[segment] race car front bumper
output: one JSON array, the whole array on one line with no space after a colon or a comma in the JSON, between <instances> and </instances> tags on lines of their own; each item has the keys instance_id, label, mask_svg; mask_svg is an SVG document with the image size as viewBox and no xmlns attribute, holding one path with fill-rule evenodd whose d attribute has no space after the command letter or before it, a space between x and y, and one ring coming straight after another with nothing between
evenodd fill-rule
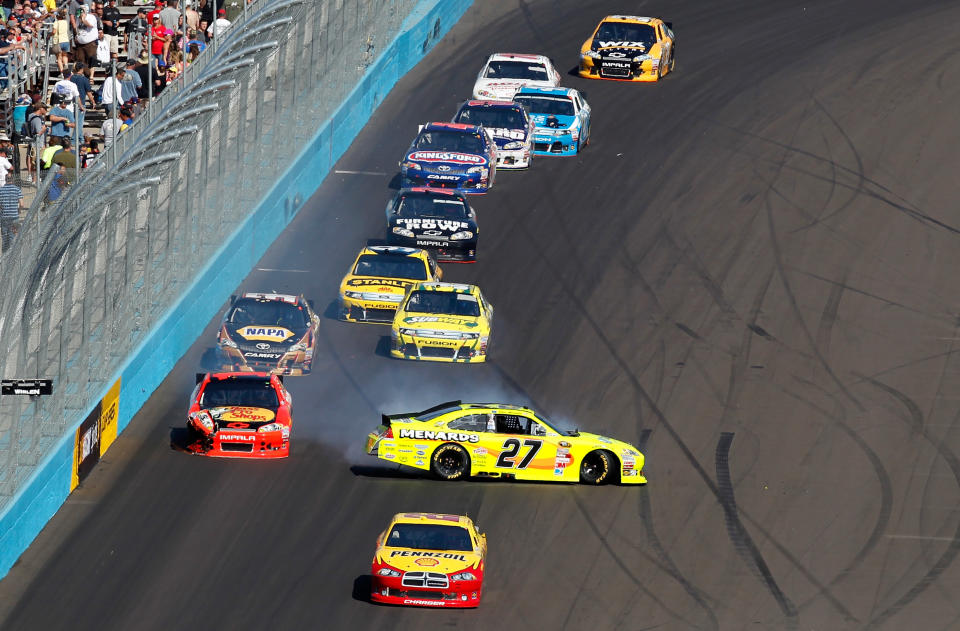
<instances>
[{"instance_id":1,"label":"race car front bumper","mask_svg":"<svg viewBox=\"0 0 960 631\"><path fill-rule=\"evenodd\" d=\"M531 152L529 146L523 149L517 150L507 150L499 149L497 155L497 168L510 170L517 169L525 169L530 167L531 161Z\"/></svg>"},{"instance_id":2,"label":"race car front bumper","mask_svg":"<svg viewBox=\"0 0 960 631\"><path fill-rule=\"evenodd\" d=\"M437 260L441 262L453 262L472 263L476 261L477 239L456 241L419 236L411 237L405 237L389 234L387 239L388 244L408 247L430 249L435 255Z\"/></svg>"},{"instance_id":3,"label":"race car front bumper","mask_svg":"<svg viewBox=\"0 0 960 631\"><path fill-rule=\"evenodd\" d=\"M659 60L647 60L639 62L618 60L613 63L622 64L629 64L629 70L625 67L622 69L605 68L601 60L588 57L581 57L578 72L579 76L584 78L640 82L656 82L660 79L658 71Z\"/></svg>"},{"instance_id":4,"label":"race car front bumper","mask_svg":"<svg viewBox=\"0 0 960 631\"><path fill-rule=\"evenodd\" d=\"M419 335L406 334L395 329L392 332L390 356L400 359L457 363L481 363L486 361L488 338L479 336L472 338L436 337L419 334Z\"/></svg>"},{"instance_id":5,"label":"race car front bumper","mask_svg":"<svg viewBox=\"0 0 960 631\"><path fill-rule=\"evenodd\" d=\"M404 295L398 294L395 301L379 300L370 300L354 298L341 294L340 303L340 319L348 322L390 324L393 322L396 310Z\"/></svg>"},{"instance_id":6,"label":"race car front bumper","mask_svg":"<svg viewBox=\"0 0 960 631\"><path fill-rule=\"evenodd\" d=\"M577 139L567 130L555 130L564 133L560 134L555 134L553 129L550 133L544 132L536 133L534 137L534 154L539 155L566 156L573 156L577 154Z\"/></svg>"},{"instance_id":7,"label":"race car front bumper","mask_svg":"<svg viewBox=\"0 0 960 631\"><path fill-rule=\"evenodd\" d=\"M293 351L282 354L279 359L260 360L246 356L244 350L223 346L219 346L220 370L230 372L266 372L274 374L289 376L300 376L310 374L312 367L313 348L309 348L305 351Z\"/></svg>"},{"instance_id":8,"label":"race car front bumper","mask_svg":"<svg viewBox=\"0 0 960 631\"><path fill-rule=\"evenodd\" d=\"M377 603L438 608L473 608L478 606L481 598L482 580L451 582L447 588L436 588L403 586L403 577L387 577L372 575L370 600Z\"/></svg>"},{"instance_id":9,"label":"race car front bumper","mask_svg":"<svg viewBox=\"0 0 960 631\"><path fill-rule=\"evenodd\" d=\"M193 454L213 457L251 459L269 459L284 458L289 456L289 431L285 437L281 431L269 432L244 432L230 429L217 431L212 435L206 435L188 424L188 429L191 434L191 439L185 447L186 451Z\"/></svg>"},{"instance_id":10,"label":"race car front bumper","mask_svg":"<svg viewBox=\"0 0 960 631\"><path fill-rule=\"evenodd\" d=\"M405 169L402 171L401 184L402 188L425 187L448 189L457 189L469 194L482 194L488 191L490 182L487 177L487 173L472 173L448 174L432 173L426 170Z\"/></svg>"}]
</instances>

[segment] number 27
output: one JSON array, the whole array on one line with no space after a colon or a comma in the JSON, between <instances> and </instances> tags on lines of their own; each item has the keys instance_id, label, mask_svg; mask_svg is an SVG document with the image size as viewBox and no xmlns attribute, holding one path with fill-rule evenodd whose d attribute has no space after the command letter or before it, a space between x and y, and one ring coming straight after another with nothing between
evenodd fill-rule
<instances>
[{"instance_id":1,"label":"number 27","mask_svg":"<svg viewBox=\"0 0 960 631\"><path fill-rule=\"evenodd\" d=\"M525 469L536 455L542 445L542 441L528 439L524 440L522 444L529 448L526 454L518 464L516 458L521 447L520 439L510 438L505 441L503 445L503 449L497 461L497 467L501 467L510 468L515 466L519 469Z\"/></svg>"}]
</instances>

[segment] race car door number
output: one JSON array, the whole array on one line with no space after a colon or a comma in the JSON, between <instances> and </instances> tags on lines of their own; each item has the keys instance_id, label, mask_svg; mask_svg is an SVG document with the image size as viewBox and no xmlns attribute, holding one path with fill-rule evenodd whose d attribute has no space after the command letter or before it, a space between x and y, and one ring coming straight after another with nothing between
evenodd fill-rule
<instances>
[{"instance_id":1,"label":"race car door number","mask_svg":"<svg viewBox=\"0 0 960 631\"><path fill-rule=\"evenodd\" d=\"M525 469L533 459L542 446L542 441L538 440L527 439L523 441L522 445L528 448L528 450L524 457L518 463L516 459L521 449L521 441L515 438L511 438L504 441L503 445L503 449L497 461L496 467Z\"/></svg>"}]
</instances>

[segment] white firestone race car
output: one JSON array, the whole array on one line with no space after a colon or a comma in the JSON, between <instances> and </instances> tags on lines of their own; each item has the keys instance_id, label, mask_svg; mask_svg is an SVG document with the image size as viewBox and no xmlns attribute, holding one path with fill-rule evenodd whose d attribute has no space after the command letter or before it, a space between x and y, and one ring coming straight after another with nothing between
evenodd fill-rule
<instances>
[{"instance_id":1,"label":"white firestone race car","mask_svg":"<svg viewBox=\"0 0 960 631\"><path fill-rule=\"evenodd\" d=\"M543 55L527 54L497 53L491 55L478 75L473 90L473 99L479 99L507 101L512 100L516 92L523 86L540 87L557 87L560 83L560 75L549 58Z\"/></svg>"}]
</instances>

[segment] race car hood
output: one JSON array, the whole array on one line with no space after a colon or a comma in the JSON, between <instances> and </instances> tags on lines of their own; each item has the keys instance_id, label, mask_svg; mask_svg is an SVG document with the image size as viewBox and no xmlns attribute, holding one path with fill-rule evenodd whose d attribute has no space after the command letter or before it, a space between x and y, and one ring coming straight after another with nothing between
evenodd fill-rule
<instances>
[{"instance_id":1,"label":"race car hood","mask_svg":"<svg viewBox=\"0 0 960 631\"><path fill-rule=\"evenodd\" d=\"M578 118L574 115L554 115L560 126L556 128L546 127L546 121L549 115L545 114L532 114L531 118L534 122L538 131L542 129L548 130L557 129L565 129L570 127Z\"/></svg>"},{"instance_id":2,"label":"race car hood","mask_svg":"<svg viewBox=\"0 0 960 631\"><path fill-rule=\"evenodd\" d=\"M517 91L523 86L548 88L554 85L549 81L543 81L523 79L479 79L475 85L474 91L476 95L485 98L495 97L498 100L512 100ZM480 92L483 89L491 94L485 94Z\"/></svg>"},{"instance_id":3,"label":"race car hood","mask_svg":"<svg viewBox=\"0 0 960 631\"><path fill-rule=\"evenodd\" d=\"M623 54L623 58L629 60L639 55L650 52L647 47L643 42L619 41L607 41L594 39L591 45L591 49L598 52L604 56Z\"/></svg>"},{"instance_id":4,"label":"race car hood","mask_svg":"<svg viewBox=\"0 0 960 631\"><path fill-rule=\"evenodd\" d=\"M347 291L369 293L390 294L402 297L406 292L407 288L418 281L395 278L367 277L353 277L349 276L341 283L341 292Z\"/></svg>"},{"instance_id":5,"label":"race car hood","mask_svg":"<svg viewBox=\"0 0 960 631\"><path fill-rule=\"evenodd\" d=\"M206 409L223 430L228 428L253 430L275 421L277 412L266 408L237 406L220 406Z\"/></svg>"},{"instance_id":6,"label":"race car hood","mask_svg":"<svg viewBox=\"0 0 960 631\"><path fill-rule=\"evenodd\" d=\"M407 161L418 163L422 168L429 170L437 170L437 167L444 166L450 167L458 172L477 166L486 166L488 162L487 158L482 155L452 151L437 151L418 150L409 153L406 157Z\"/></svg>"},{"instance_id":7,"label":"race car hood","mask_svg":"<svg viewBox=\"0 0 960 631\"><path fill-rule=\"evenodd\" d=\"M263 342L273 345L288 345L294 343L300 339L306 331L305 328L299 331L274 324L253 324L240 326L227 322L226 327L230 336L235 342L250 345Z\"/></svg>"},{"instance_id":8,"label":"race car hood","mask_svg":"<svg viewBox=\"0 0 960 631\"><path fill-rule=\"evenodd\" d=\"M474 231L475 228L472 223L465 220L449 220L433 218L422 218L418 217L406 218L393 216L389 222L391 227L398 226L411 230L415 234L420 236L437 237L448 237L453 234L466 230Z\"/></svg>"},{"instance_id":9,"label":"race car hood","mask_svg":"<svg viewBox=\"0 0 960 631\"><path fill-rule=\"evenodd\" d=\"M502 148L509 143L519 141L526 141L529 132L525 129L497 128L486 128L491 132L498 148Z\"/></svg>"},{"instance_id":10,"label":"race car hood","mask_svg":"<svg viewBox=\"0 0 960 631\"><path fill-rule=\"evenodd\" d=\"M453 573L472 568L478 568L482 560L481 556L471 551L450 551L416 550L405 548L385 547L379 549L377 553L377 561L402 571L423 571L447 573Z\"/></svg>"},{"instance_id":11,"label":"race car hood","mask_svg":"<svg viewBox=\"0 0 960 631\"><path fill-rule=\"evenodd\" d=\"M426 330L461 331L472 332L476 329L479 333L479 318L466 316L435 315L419 314L404 314L399 325L404 328Z\"/></svg>"}]
</instances>

